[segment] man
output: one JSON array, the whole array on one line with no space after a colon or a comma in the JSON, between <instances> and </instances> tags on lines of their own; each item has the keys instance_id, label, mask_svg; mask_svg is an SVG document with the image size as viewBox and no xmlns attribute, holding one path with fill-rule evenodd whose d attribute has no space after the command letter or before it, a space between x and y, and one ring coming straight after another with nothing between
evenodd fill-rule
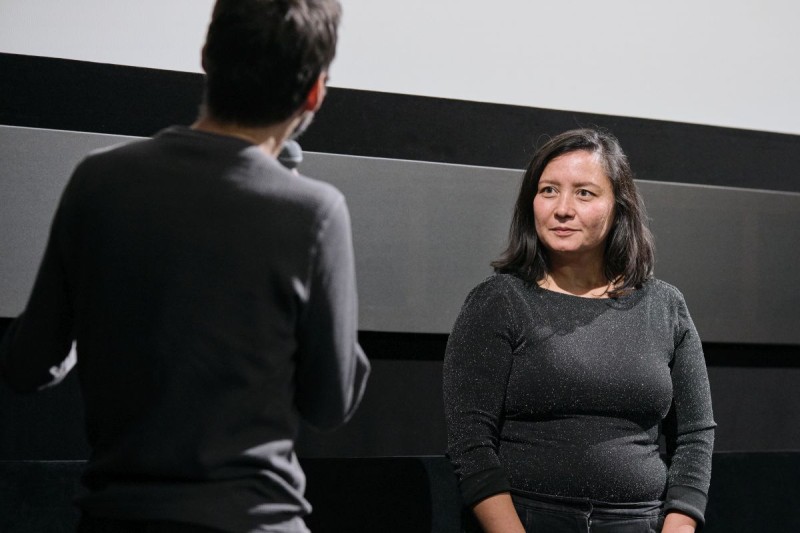
<instances>
[{"instance_id":1,"label":"man","mask_svg":"<svg viewBox=\"0 0 800 533\"><path fill-rule=\"evenodd\" d=\"M294 174L274 159L286 139L306 125L323 102L327 69L334 56L340 10L337 0L219 0L215 6L203 54L207 86L200 118L190 127L169 127L151 139L96 152L79 164L66 188L52 226L50 238L28 306L7 332L0 349L0 373L13 388L23 391L45 387L69 369L67 355L74 340L92 455L82 480L87 490L76 500L83 513L79 531L170 531L307 532L302 518L311 508L303 496L305 480L293 450L299 417L320 428L333 428L350 418L363 393L369 365L357 342L357 307L349 216L343 196L332 186Z\"/></svg>"}]
</instances>

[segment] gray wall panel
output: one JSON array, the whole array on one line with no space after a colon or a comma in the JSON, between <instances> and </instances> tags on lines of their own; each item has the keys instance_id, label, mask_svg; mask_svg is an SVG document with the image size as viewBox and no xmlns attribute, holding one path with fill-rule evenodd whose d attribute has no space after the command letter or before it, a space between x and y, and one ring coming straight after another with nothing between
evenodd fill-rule
<instances>
[{"instance_id":1,"label":"gray wall panel","mask_svg":"<svg viewBox=\"0 0 800 533\"><path fill-rule=\"evenodd\" d=\"M448 332L467 292L489 272L487 265L503 247L521 171L310 153L303 171L334 183L347 195L352 211L356 247L363 329L385 331ZM702 339L710 342L800 344L800 277L796 274L800 261L800 194L717 187L638 181L646 202L657 244L657 276L678 286L686 297Z\"/></svg>"},{"instance_id":2,"label":"gray wall panel","mask_svg":"<svg viewBox=\"0 0 800 533\"><path fill-rule=\"evenodd\" d=\"M305 173L332 182L347 195L352 215L359 284L362 330L448 333L468 290L491 272L487 264L502 249L521 171L500 169L309 153L302 168ZM794 273L800 262L800 194L649 182L639 182L650 212L658 248L657 276L677 285L684 292L703 339L711 342L800 344L800 278ZM16 316L24 307L44 245L55 204L73 166L88 150L130 139L125 137L0 126L0 196L4 205L0 215L0 316Z\"/></svg>"},{"instance_id":3,"label":"gray wall panel","mask_svg":"<svg viewBox=\"0 0 800 533\"><path fill-rule=\"evenodd\" d=\"M639 182L647 204L657 247L657 276L676 285L683 292L702 338L708 342L798 344L800 337L800 194L702 186Z\"/></svg>"},{"instance_id":4,"label":"gray wall panel","mask_svg":"<svg viewBox=\"0 0 800 533\"><path fill-rule=\"evenodd\" d=\"M491 273L489 263L502 250L516 193L519 171L489 168L323 154L309 154L302 168L309 175L322 178L336 185L348 198L354 233L361 310L360 327L365 330L415 332L449 332L465 297L471 288Z\"/></svg>"}]
</instances>

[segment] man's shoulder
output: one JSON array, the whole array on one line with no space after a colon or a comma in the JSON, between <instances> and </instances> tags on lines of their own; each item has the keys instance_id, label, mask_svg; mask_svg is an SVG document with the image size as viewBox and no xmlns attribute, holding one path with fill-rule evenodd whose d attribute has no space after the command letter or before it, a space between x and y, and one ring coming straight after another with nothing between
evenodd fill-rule
<instances>
[{"instance_id":1,"label":"man's shoulder","mask_svg":"<svg viewBox=\"0 0 800 533\"><path fill-rule=\"evenodd\" d=\"M192 131L184 127L172 127L161 131L151 138L131 140L90 152L80 164L77 172L85 183L107 183L118 180L139 182L143 176L148 176L148 181L173 180L177 183L191 182L195 188L204 187L225 197L232 189L237 192L236 197L248 206L260 206L257 210L285 213L287 208L296 215L321 221L338 212L347 211L344 196L335 186L322 180L292 172L254 146L238 139L215 135L206 135ZM281 206L278 211L274 211L275 206Z\"/></svg>"},{"instance_id":2,"label":"man's shoulder","mask_svg":"<svg viewBox=\"0 0 800 533\"><path fill-rule=\"evenodd\" d=\"M308 201L328 209L344 202L344 195L333 185L321 180L303 175L292 175L289 181L289 187L295 190L298 195L305 197Z\"/></svg>"},{"instance_id":3,"label":"man's shoulder","mask_svg":"<svg viewBox=\"0 0 800 533\"><path fill-rule=\"evenodd\" d=\"M92 150L85 155L83 161L88 163L105 161L140 151L153 143L152 138L131 138L127 139L122 139L118 142L110 145Z\"/></svg>"},{"instance_id":4,"label":"man's shoulder","mask_svg":"<svg viewBox=\"0 0 800 533\"><path fill-rule=\"evenodd\" d=\"M116 142L107 146L95 149L87 153L80 162L78 168L101 168L111 165L125 165L127 161L139 159L144 160L149 158L148 154L152 154L159 144L157 136L145 138L135 137L122 137Z\"/></svg>"}]
</instances>

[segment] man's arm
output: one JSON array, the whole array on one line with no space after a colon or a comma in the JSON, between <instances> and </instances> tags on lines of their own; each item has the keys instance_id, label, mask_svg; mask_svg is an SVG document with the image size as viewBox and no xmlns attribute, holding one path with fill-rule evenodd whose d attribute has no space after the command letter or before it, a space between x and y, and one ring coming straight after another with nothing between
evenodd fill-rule
<instances>
[{"instance_id":1,"label":"man's arm","mask_svg":"<svg viewBox=\"0 0 800 533\"><path fill-rule=\"evenodd\" d=\"M363 396L370 366L357 340L358 310L352 240L349 215L344 198L340 198L330 211L319 231L309 286L309 300L300 325L297 370L297 383L296 404L303 418L315 427L329 429L346 422L353 414Z\"/></svg>"},{"instance_id":2,"label":"man's arm","mask_svg":"<svg viewBox=\"0 0 800 533\"><path fill-rule=\"evenodd\" d=\"M74 188L71 182L63 196L52 225L49 239L26 310L9 327L0 344L0 374L10 387L20 392L29 392L59 382L74 364L74 356L68 358L73 339L73 307L64 262L65 233L69 222L71 206L71 192Z\"/></svg>"}]
</instances>

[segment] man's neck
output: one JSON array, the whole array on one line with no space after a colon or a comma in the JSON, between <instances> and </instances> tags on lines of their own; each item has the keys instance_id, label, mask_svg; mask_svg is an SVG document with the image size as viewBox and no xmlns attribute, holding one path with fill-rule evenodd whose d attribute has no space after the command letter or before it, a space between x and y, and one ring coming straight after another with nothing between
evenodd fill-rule
<instances>
[{"instance_id":1,"label":"man's neck","mask_svg":"<svg viewBox=\"0 0 800 533\"><path fill-rule=\"evenodd\" d=\"M290 119L286 121L262 127L252 127L226 122L221 122L207 115L201 115L189 128L199 131L238 138L253 144L272 157L277 157L285 140L294 127L294 120Z\"/></svg>"}]
</instances>

